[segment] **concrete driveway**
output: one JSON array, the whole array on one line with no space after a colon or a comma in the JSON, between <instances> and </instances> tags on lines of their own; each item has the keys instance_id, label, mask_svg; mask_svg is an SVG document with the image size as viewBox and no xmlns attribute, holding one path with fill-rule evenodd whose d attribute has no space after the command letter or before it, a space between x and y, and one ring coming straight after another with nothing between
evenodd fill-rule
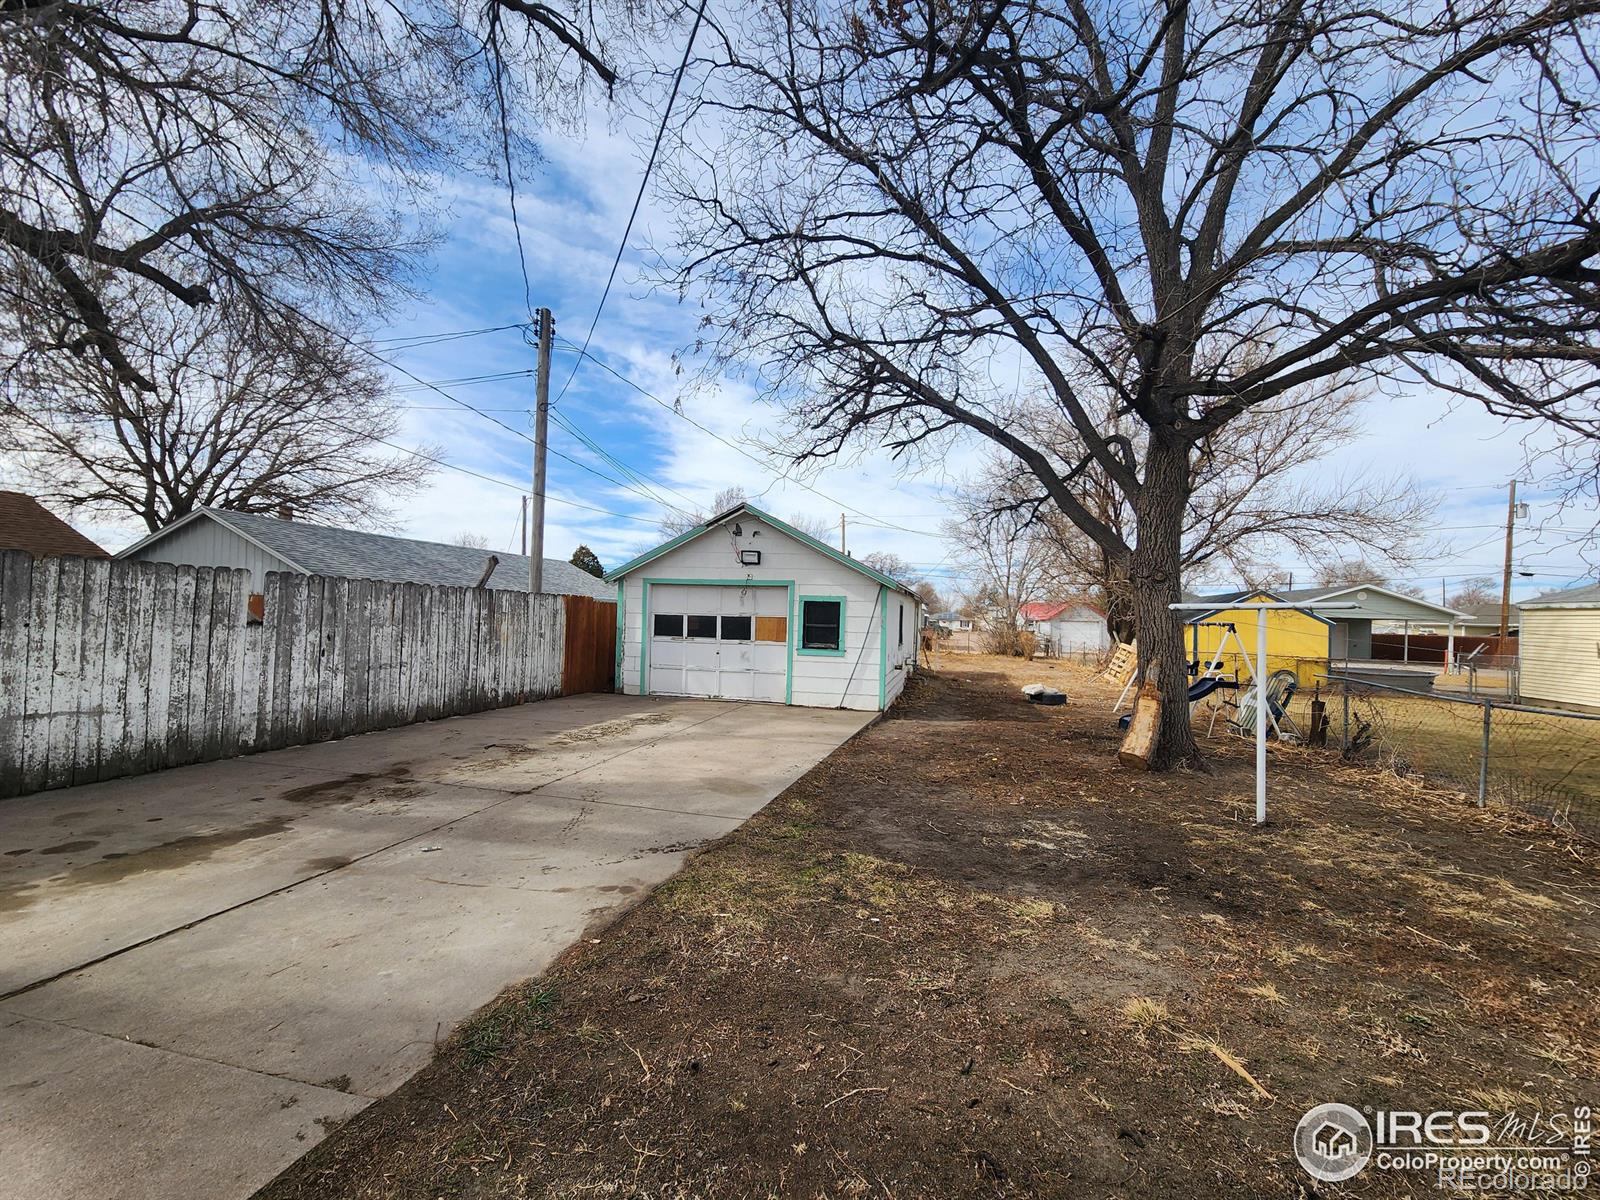
<instances>
[{"instance_id":1,"label":"concrete driveway","mask_svg":"<svg viewBox=\"0 0 1600 1200\"><path fill-rule=\"evenodd\" d=\"M692 849L734 828L873 718L871 714L762 705L587 695L0 802L0 1198L247 1196L342 1121L416 1072L451 1029L510 983L538 972L590 925L673 873Z\"/></svg>"}]
</instances>

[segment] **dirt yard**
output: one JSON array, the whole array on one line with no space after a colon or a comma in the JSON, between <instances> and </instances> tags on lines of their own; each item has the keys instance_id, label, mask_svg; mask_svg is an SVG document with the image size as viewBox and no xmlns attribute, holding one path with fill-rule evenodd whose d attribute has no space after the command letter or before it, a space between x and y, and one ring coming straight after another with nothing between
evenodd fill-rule
<instances>
[{"instance_id":1,"label":"dirt yard","mask_svg":"<svg viewBox=\"0 0 1600 1200\"><path fill-rule=\"evenodd\" d=\"M1249 747L1218 739L1212 772L1147 777L1117 767L1108 693L1081 669L953 656L912 684L890 718L850 743L645 901L458 1031L422 1076L354 1119L266 1190L267 1197L612 1197L1329 1196L1345 1187L1311 1183L1291 1155L1292 1128L1313 1103L1532 1111L1600 1099L1600 883L1592 846L1305 750L1275 751L1272 825L1253 829ZM1361 1196L1432 1192L1422 1176L1368 1171L1345 1188ZM1024 705L1016 686L1038 678L1065 688L1070 704L1051 710Z\"/></svg>"}]
</instances>

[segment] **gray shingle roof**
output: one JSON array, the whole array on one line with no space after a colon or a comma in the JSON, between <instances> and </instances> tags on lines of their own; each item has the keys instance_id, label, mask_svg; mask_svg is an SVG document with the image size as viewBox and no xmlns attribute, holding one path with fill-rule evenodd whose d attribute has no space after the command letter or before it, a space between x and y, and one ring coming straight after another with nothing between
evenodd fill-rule
<instances>
[{"instance_id":1,"label":"gray shingle roof","mask_svg":"<svg viewBox=\"0 0 1600 1200\"><path fill-rule=\"evenodd\" d=\"M1582 605L1600 605L1600 583L1545 593L1519 603L1522 609L1545 606Z\"/></svg>"},{"instance_id":2,"label":"gray shingle roof","mask_svg":"<svg viewBox=\"0 0 1600 1200\"><path fill-rule=\"evenodd\" d=\"M314 525L258 514L206 509L211 516L312 574L438 585L475 587L493 553L500 560L488 583L491 588L527 591L530 559L522 555ZM546 592L589 596L604 600L615 600L615 588L561 560L544 558L543 586Z\"/></svg>"},{"instance_id":3,"label":"gray shingle roof","mask_svg":"<svg viewBox=\"0 0 1600 1200\"><path fill-rule=\"evenodd\" d=\"M1489 607L1469 611L1462 624L1482 625L1498 624L1500 615L1498 603ZM1520 609L1519 604L1514 603L1509 606L1509 615L1512 623L1516 622Z\"/></svg>"}]
</instances>

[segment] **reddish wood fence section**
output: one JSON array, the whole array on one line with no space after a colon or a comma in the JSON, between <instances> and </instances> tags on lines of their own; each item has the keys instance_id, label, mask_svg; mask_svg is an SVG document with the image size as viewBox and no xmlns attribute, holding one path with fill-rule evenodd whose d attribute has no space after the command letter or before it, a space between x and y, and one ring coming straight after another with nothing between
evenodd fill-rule
<instances>
[{"instance_id":1,"label":"reddish wood fence section","mask_svg":"<svg viewBox=\"0 0 1600 1200\"><path fill-rule=\"evenodd\" d=\"M1448 642L1446 635L1411 634L1408 639L1404 634L1375 634L1371 638L1373 660L1399 661L1406 657L1410 662L1443 664ZM1454 650L1458 659L1483 646L1482 658L1486 659L1500 655L1517 657L1519 640L1514 636L1502 640L1496 637L1458 635L1454 640Z\"/></svg>"},{"instance_id":2,"label":"reddish wood fence section","mask_svg":"<svg viewBox=\"0 0 1600 1200\"><path fill-rule=\"evenodd\" d=\"M562 675L562 693L566 695L614 690L617 604L582 596L568 595L562 598L565 605L565 640Z\"/></svg>"}]
</instances>

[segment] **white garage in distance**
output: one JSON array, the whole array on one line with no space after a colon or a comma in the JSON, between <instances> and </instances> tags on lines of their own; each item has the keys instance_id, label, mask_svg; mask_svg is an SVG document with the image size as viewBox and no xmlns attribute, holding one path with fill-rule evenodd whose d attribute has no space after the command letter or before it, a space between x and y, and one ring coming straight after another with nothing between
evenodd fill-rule
<instances>
[{"instance_id":1,"label":"white garage in distance","mask_svg":"<svg viewBox=\"0 0 1600 1200\"><path fill-rule=\"evenodd\" d=\"M605 577L617 585L619 689L627 694L707 697L869 710L888 708L916 666L920 599L902 584L745 503L632 560Z\"/></svg>"}]
</instances>

